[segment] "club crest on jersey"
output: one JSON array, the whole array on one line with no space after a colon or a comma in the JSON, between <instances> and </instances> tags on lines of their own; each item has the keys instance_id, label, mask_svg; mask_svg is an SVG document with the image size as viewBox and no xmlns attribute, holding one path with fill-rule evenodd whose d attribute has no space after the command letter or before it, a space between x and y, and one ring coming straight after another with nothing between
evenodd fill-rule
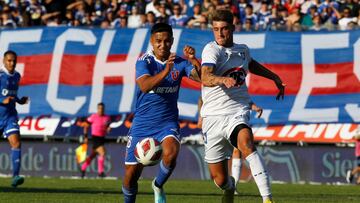
<instances>
[{"instance_id":1,"label":"club crest on jersey","mask_svg":"<svg viewBox=\"0 0 360 203\"><path fill-rule=\"evenodd\" d=\"M236 85L239 86L243 85L244 84L247 73L246 72L243 68L239 67L235 67L233 68L232 68L226 71L223 75L224 76L231 77L236 80Z\"/></svg>"},{"instance_id":2,"label":"club crest on jersey","mask_svg":"<svg viewBox=\"0 0 360 203\"><path fill-rule=\"evenodd\" d=\"M177 70L172 70L171 72L171 76L174 81L178 80L179 76L179 71Z\"/></svg>"}]
</instances>

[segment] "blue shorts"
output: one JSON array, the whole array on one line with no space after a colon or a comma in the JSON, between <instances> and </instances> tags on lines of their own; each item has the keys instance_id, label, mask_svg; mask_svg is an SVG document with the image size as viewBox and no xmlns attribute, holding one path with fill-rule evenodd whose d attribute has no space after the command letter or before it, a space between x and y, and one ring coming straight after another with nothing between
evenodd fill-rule
<instances>
[{"instance_id":1,"label":"blue shorts","mask_svg":"<svg viewBox=\"0 0 360 203\"><path fill-rule=\"evenodd\" d=\"M147 136L140 136L142 137L136 136L132 136L130 133L128 136L129 139L128 140L126 148L125 163L125 165L133 165L138 164L138 162L135 157L134 155L134 151L137 143L143 139L148 137L152 137L153 138L161 143L162 141L168 137L174 137L180 144L181 136L180 138L179 128L173 128L173 126L169 127L159 133Z\"/></svg>"},{"instance_id":2,"label":"blue shorts","mask_svg":"<svg viewBox=\"0 0 360 203\"><path fill-rule=\"evenodd\" d=\"M4 138L6 138L12 134L19 134L20 130L19 129L18 120L17 116L12 116L14 117L9 117L6 119L0 120L0 131L3 135Z\"/></svg>"}]
</instances>

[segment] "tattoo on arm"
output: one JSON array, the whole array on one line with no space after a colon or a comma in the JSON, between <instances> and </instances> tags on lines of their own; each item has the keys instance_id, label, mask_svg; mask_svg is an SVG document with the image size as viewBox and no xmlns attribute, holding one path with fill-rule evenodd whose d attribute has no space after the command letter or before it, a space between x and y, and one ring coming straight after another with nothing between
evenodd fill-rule
<instances>
[{"instance_id":1,"label":"tattoo on arm","mask_svg":"<svg viewBox=\"0 0 360 203\"><path fill-rule=\"evenodd\" d=\"M202 74L201 80L203 85L205 86L212 87L223 84L224 78L225 77L222 77L214 75L214 68L209 66L202 66L201 71L201 76Z\"/></svg>"}]
</instances>

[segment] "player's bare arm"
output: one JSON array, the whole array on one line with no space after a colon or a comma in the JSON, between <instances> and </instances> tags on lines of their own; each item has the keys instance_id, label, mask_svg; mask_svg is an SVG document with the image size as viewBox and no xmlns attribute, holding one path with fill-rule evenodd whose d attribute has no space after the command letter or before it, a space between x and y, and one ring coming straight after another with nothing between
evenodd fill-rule
<instances>
[{"instance_id":1,"label":"player's bare arm","mask_svg":"<svg viewBox=\"0 0 360 203\"><path fill-rule=\"evenodd\" d=\"M190 79L194 80L198 82L201 82L201 78L200 80L201 74L201 65L200 63L195 56L195 49L193 47L189 46L186 45L183 50L184 55L188 60L188 61L196 68L191 71Z\"/></svg>"},{"instance_id":2,"label":"player's bare arm","mask_svg":"<svg viewBox=\"0 0 360 203\"><path fill-rule=\"evenodd\" d=\"M166 63L166 66L164 70L153 76L147 75L145 75L137 79L136 82L142 92L147 93L160 84L164 78L168 75L170 71L173 67L174 65L174 61L176 57L177 56L173 53L171 53Z\"/></svg>"},{"instance_id":3,"label":"player's bare arm","mask_svg":"<svg viewBox=\"0 0 360 203\"><path fill-rule=\"evenodd\" d=\"M234 87L236 85L236 81L233 78L229 77L222 77L214 75L214 68L210 66L202 66L201 71L201 81L203 85L208 87L212 87L220 85L224 85L228 88Z\"/></svg>"},{"instance_id":4,"label":"player's bare arm","mask_svg":"<svg viewBox=\"0 0 360 203\"><path fill-rule=\"evenodd\" d=\"M279 92L276 97L277 100L282 99L284 99L285 88L286 84L284 84L279 76L268 69L256 61L253 58L249 64L249 71L254 74L273 80L279 90Z\"/></svg>"}]
</instances>

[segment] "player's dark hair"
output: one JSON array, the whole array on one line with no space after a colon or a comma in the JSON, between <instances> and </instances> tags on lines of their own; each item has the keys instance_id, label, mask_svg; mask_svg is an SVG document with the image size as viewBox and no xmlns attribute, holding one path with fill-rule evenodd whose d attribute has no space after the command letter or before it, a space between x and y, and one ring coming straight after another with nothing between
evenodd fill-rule
<instances>
[{"instance_id":1,"label":"player's dark hair","mask_svg":"<svg viewBox=\"0 0 360 203\"><path fill-rule=\"evenodd\" d=\"M215 10L212 18L212 21L224 21L232 25L233 23L233 14L229 11L231 10L225 10L221 9L219 10Z\"/></svg>"},{"instance_id":2,"label":"player's dark hair","mask_svg":"<svg viewBox=\"0 0 360 203\"><path fill-rule=\"evenodd\" d=\"M169 24L165 23L156 23L156 24L152 26L151 31L151 35L152 35L159 32L165 32L169 33L172 38L173 34L172 28Z\"/></svg>"},{"instance_id":3,"label":"player's dark hair","mask_svg":"<svg viewBox=\"0 0 360 203\"><path fill-rule=\"evenodd\" d=\"M102 102L101 102L96 105L100 106L105 107L105 104Z\"/></svg>"},{"instance_id":4,"label":"player's dark hair","mask_svg":"<svg viewBox=\"0 0 360 203\"><path fill-rule=\"evenodd\" d=\"M8 55L10 54L16 57L14 58L17 58L17 56L16 52L12 51L13 50L9 50L5 52L3 56L4 58Z\"/></svg>"}]
</instances>

